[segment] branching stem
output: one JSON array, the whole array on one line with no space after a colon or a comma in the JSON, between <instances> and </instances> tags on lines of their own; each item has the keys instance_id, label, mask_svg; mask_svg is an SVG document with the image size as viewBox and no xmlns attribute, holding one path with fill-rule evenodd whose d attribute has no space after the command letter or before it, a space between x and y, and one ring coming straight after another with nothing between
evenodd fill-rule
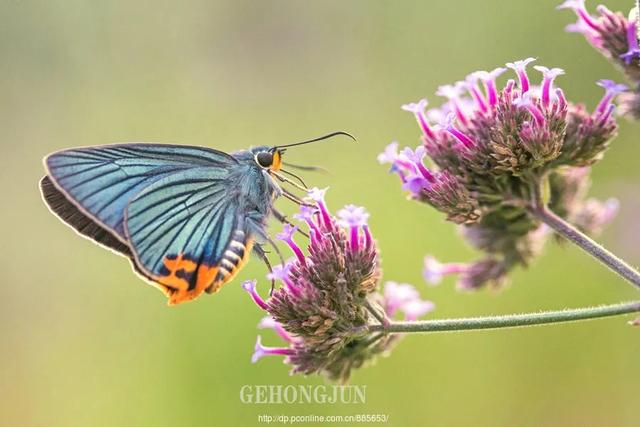
<instances>
[{"instance_id":1,"label":"branching stem","mask_svg":"<svg viewBox=\"0 0 640 427\"><path fill-rule=\"evenodd\" d=\"M408 333L419 332L423 333L434 332L444 332L491 329L512 328L523 327L547 324L560 323L622 315L636 312L640 312L640 301L633 301L618 304L606 305L593 307L510 315L467 318L427 320L420 321L392 322L385 326L380 324L370 325L369 332L401 333Z\"/></svg>"},{"instance_id":2,"label":"branching stem","mask_svg":"<svg viewBox=\"0 0 640 427\"><path fill-rule=\"evenodd\" d=\"M545 207L539 207L531 210L532 214L537 218L549 226L556 232L578 246L593 257L600 261L611 270L625 279L635 286L640 288L640 273L624 261L609 251L566 221Z\"/></svg>"}]
</instances>

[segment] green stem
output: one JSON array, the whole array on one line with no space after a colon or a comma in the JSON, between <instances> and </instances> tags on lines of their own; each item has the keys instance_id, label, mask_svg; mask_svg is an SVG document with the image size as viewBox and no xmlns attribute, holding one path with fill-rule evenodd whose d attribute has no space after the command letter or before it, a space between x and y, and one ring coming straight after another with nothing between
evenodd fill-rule
<instances>
[{"instance_id":1,"label":"green stem","mask_svg":"<svg viewBox=\"0 0 640 427\"><path fill-rule=\"evenodd\" d=\"M368 326L370 332L400 333L421 332L437 332L494 329L523 327L555 323L560 323L622 315L636 312L640 312L640 301L633 301L623 303L593 307L510 315L467 318L426 320L420 321L392 322L385 326L377 324Z\"/></svg>"},{"instance_id":2,"label":"green stem","mask_svg":"<svg viewBox=\"0 0 640 427\"><path fill-rule=\"evenodd\" d=\"M532 214L537 218L552 228L554 231L572 242L613 271L637 287L640 287L640 273L635 269L586 235L550 210L546 206L542 206L531 209Z\"/></svg>"},{"instance_id":3,"label":"green stem","mask_svg":"<svg viewBox=\"0 0 640 427\"><path fill-rule=\"evenodd\" d=\"M532 199L529 208L530 214L550 227L558 234L564 237L582 249L617 274L635 286L640 288L640 272L612 253L548 208L544 190L548 185L548 179L545 174L532 181L531 195Z\"/></svg>"}]
</instances>

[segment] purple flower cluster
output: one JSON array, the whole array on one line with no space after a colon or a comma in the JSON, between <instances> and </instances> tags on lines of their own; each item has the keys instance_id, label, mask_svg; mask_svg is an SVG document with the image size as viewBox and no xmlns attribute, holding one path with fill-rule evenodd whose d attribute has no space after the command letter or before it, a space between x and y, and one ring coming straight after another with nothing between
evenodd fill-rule
<instances>
[{"instance_id":1,"label":"purple flower cluster","mask_svg":"<svg viewBox=\"0 0 640 427\"><path fill-rule=\"evenodd\" d=\"M397 142L391 143L378 157L379 163L391 165L391 172L397 174L411 199L429 204L447 215L447 219L463 226L465 238L488 256L454 272L460 275L459 287L465 289L478 287L488 283L501 284L506 274L514 265L527 265L540 248L545 233L539 232L540 224L527 212L541 181L551 182L550 191L560 198L565 190L555 177L573 168L588 166L599 160L617 131L613 100L627 87L608 80L597 82L606 91L595 109L589 113L583 105L569 102L560 88L556 86L556 79L564 73L563 69L533 66L542 76L533 84L527 69L535 58L527 58L490 71L476 71L454 84L441 86L436 93L447 101L439 107L428 109L425 99L401 107L413 114L421 132L421 143L416 149L400 148ZM572 205L563 207L567 214L577 215L577 211L586 205L574 200ZM515 74L501 86L496 80L509 69ZM436 270L429 270L428 274L437 277Z\"/></svg>"},{"instance_id":2,"label":"purple flower cluster","mask_svg":"<svg viewBox=\"0 0 640 427\"><path fill-rule=\"evenodd\" d=\"M352 370L388 351L399 338L378 332L371 332L368 326L377 321L403 312L406 320L414 320L432 310L434 304L420 299L417 291L409 285L387 282L383 295L376 293L381 275L379 253L367 223L369 215L364 208L350 204L337 212L338 219L330 213L324 200L325 190L314 188L308 194L314 205L303 205L295 218L307 225L309 236L309 243L305 251L295 241L296 226L286 225L277 237L288 245L295 257L280 266L274 266L268 278L283 283L266 301L257 293L255 280L244 282L243 286L255 303L268 314L260 323L258 327L274 329L285 342L284 347L266 347L258 336L252 359L253 363L265 355L281 355L292 368L292 373L321 373L334 380L347 381Z\"/></svg>"},{"instance_id":3,"label":"purple flower cluster","mask_svg":"<svg viewBox=\"0 0 640 427\"><path fill-rule=\"evenodd\" d=\"M640 49L638 41L638 10L633 8L628 19L620 12L613 12L603 5L598 5L596 9L597 14L593 15L587 10L584 0L566 0L556 8L573 10L577 17L577 21L567 26L565 31L581 33L590 44L601 53L623 72L631 83L634 90L626 90L620 96L620 113L630 118L640 119L640 95L637 88L640 84Z\"/></svg>"},{"instance_id":4,"label":"purple flower cluster","mask_svg":"<svg viewBox=\"0 0 640 427\"><path fill-rule=\"evenodd\" d=\"M597 5L597 16L592 16L587 9L584 0L566 0L556 8L573 10L577 17L577 21L565 28L567 32L581 33L593 47L599 50L610 59L618 62L622 65L630 65L635 63L636 67L640 64L640 50L638 46L636 19L628 20L622 13L609 10L605 5ZM640 70L634 70L635 74ZM634 10L634 15L638 12Z\"/></svg>"}]
</instances>

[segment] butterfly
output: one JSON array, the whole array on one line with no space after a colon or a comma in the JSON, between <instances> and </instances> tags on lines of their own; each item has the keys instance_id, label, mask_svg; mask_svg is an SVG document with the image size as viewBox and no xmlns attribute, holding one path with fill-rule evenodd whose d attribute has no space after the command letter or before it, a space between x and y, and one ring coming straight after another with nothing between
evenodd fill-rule
<instances>
[{"instance_id":1,"label":"butterfly","mask_svg":"<svg viewBox=\"0 0 640 427\"><path fill-rule=\"evenodd\" d=\"M272 216L282 222L289 222L274 206L275 199L282 196L298 204L306 204L301 198L278 183L287 183L306 190L306 185L297 175L282 169L285 148L323 140L338 135L345 135L355 140L350 134L340 131L306 141L280 146L259 146L229 154L212 148L150 143L128 143L67 149L49 154L44 160L46 175L39 181L42 196L50 211L81 235L131 260L134 271L165 294L170 305L195 299L204 292L214 293L231 280L245 264L250 252L256 253L271 268L263 244L270 243L277 249L267 232L267 220ZM309 171L316 168L285 164ZM286 177L296 177L302 185Z\"/></svg>"}]
</instances>

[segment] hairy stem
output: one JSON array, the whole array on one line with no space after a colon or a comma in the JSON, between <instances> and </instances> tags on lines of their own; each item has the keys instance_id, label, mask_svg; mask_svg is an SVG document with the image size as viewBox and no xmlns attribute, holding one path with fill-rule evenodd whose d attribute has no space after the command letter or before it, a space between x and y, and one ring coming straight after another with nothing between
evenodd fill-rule
<instances>
[{"instance_id":1,"label":"hairy stem","mask_svg":"<svg viewBox=\"0 0 640 427\"><path fill-rule=\"evenodd\" d=\"M635 269L573 226L547 208L545 205L531 209L531 213L537 218L549 226L559 234L572 242L578 246L605 265L610 269L634 285L640 288L640 273Z\"/></svg>"},{"instance_id":2,"label":"hairy stem","mask_svg":"<svg viewBox=\"0 0 640 427\"><path fill-rule=\"evenodd\" d=\"M368 299L366 299L365 302L365 306L370 313L379 321L381 325L388 325L390 322L383 310L379 309L378 307L374 307Z\"/></svg>"},{"instance_id":3,"label":"hairy stem","mask_svg":"<svg viewBox=\"0 0 640 427\"><path fill-rule=\"evenodd\" d=\"M544 190L548 188L548 178L545 174L532 181L531 192L531 204L529 207L529 211L532 215L552 228L555 232L569 240L581 248L613 271L640 289L640 273L635 269L599 244L585 234L556 214L548 208Z\"/></svg>"},{"instance_id":4,"label":"hairy stem","mask_svg":"<svg viewBox=\"0 0 640 427\"><path fill-rule=\"evenodd\" d=\"M561 323L600 318L640 312L640 301L632 301L623 303L593 307L510 315L467 318L426 320L422 321L391 322L386 326L377 324L368 326L370 332L400 333L421 332L443 332L490 329L511 328L557 323Z\"/></svg>"}]
</instances>

